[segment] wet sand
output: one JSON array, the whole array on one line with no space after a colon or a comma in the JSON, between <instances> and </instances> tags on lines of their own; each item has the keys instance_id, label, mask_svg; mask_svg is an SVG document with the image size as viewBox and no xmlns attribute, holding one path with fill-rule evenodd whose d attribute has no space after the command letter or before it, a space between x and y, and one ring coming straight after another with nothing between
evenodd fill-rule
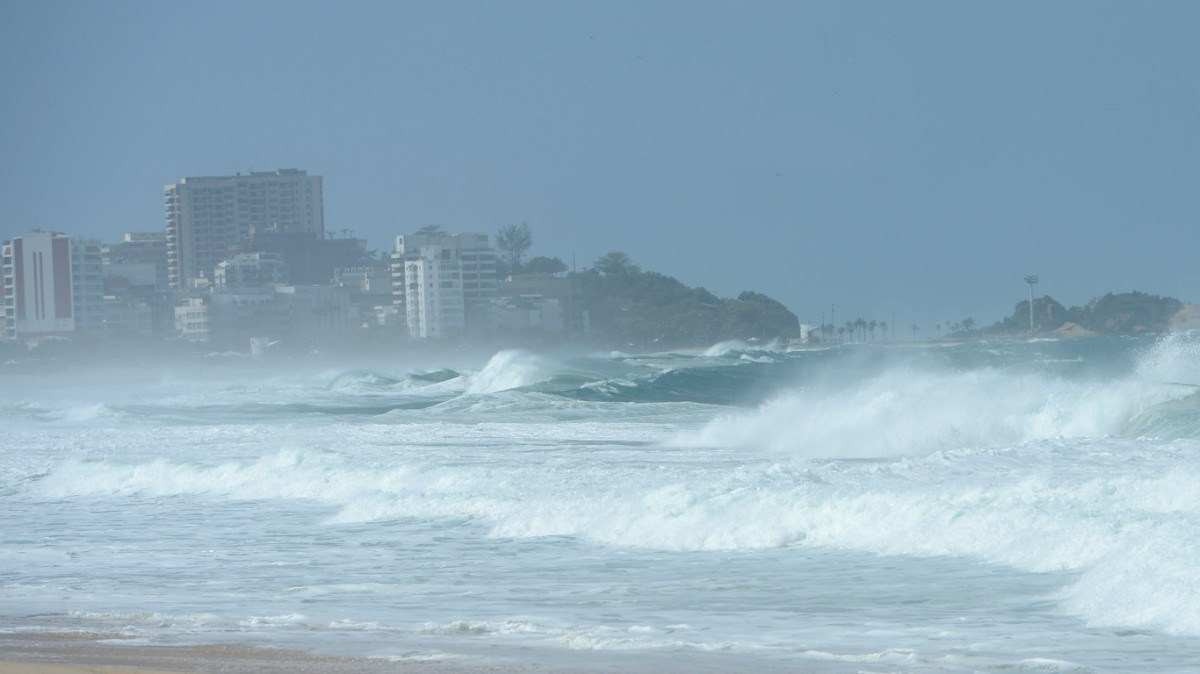
<instances>
[{"instance_id":1,"label":"wet sand","mask_svg":"<svg viewBox=\"0 0 1200 674\"><path fill-rule=\"evenodd\" d=\"M31 662L8 662L0 661L0 674L180 674L177 673L131 667L113 666L69 665L60 665Z\"/></svg>"},{"instance_id":2,"label":"wet sand","mask_svg":"<svg viewBox=\"0 0 1200 674\"><path fill-rule=\"evenodd\" d=\"M373 658L331 657L297 651L234 645L180 646L141 646L109 644L102 641L121 637L113 634L81 633L0 633L0 674L291 674L498 674L502 672L524 673L545 672L546 670L529 667L465 667L460 664L397 662Z\"/></svg>"}]
</instances>

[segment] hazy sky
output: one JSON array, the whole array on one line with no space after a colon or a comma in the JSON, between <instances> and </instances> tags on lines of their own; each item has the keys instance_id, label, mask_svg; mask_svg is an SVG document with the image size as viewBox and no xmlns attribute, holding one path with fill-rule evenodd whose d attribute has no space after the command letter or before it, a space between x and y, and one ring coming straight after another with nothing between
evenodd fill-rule
<instances>
[{"instance_id":1,"label":"hazy sky","mask_svg":"<svg viewBox=\"0 0 1200 674\"><path fill-rule=\"evenodd\" d=\"M588 262L610 249L622 249L644 265L726 294L752 288L773 294L810 322L832 301L843 316L994 320L1023 295L1022 273L1040 271L1046 291L1071 304L1110 289L1134 288L1200 299L1200 2L698 3L694 2L390 3L209 2L0 2L0 236L40 226L106 239L124 230L162 229L161 187L182 176L295 166L325 176L327 227L351 229L383 248L394 234L433 222L454 229L494 231L502 223L527 221L535 232L535 252Z\"/></svg>"}]
</instances>

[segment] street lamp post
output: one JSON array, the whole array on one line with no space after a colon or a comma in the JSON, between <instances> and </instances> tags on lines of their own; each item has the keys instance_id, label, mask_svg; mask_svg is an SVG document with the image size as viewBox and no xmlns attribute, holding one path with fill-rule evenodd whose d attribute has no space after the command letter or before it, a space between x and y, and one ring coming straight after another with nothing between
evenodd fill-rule
<instances>
[{"instance_id":1,"label":"street lamp post","mask_svg":"<svg viewBox=\"0 0 1200 674\"><path fill-rule=\"evenodd\" d=\"M1029 286L1029 308L1030 334L1032 337L1035 333L1034 316L1034 287L1039 283L1039 276L1036 274L1025 275L1024 280Z\"/></svg>"}]
</instances>

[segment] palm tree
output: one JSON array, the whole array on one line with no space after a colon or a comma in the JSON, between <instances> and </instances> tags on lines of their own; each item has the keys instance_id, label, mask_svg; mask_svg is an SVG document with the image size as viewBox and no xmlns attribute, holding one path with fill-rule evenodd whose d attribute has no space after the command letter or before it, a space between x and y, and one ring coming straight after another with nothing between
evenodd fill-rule
<instances>
[{"instance_id":1,"label":"palm tree","mask_svg":"<svg viewBox=\"0 0 1200 674\"><path fill-rule=\"evenodd\" d=\"M868 324L868 328L870 333L871 342L875 340L875 334L879 323L875 320L871 320Z\"/></svg>"},{"instance_id":2,"label":"palm tree","mask_svg":"<svg viewBox=\"0 0 1200 674\"><path fill-rule=\"evenodd\" d=\"M919 332L919 326L915 323L913 323L911 327L914 342L916 341L918 330Z\"/></svg>"},{"instance_id":3,"label":"palm tree","mask_svg":"<svg viewBox=\"0 0 1200 674\"><path fill-rule=\"evenodd\" d=\"M879 323L879 327L882 333L884 341L888 341L888 323L881 321Z\"/></svg>"}]
</instances>

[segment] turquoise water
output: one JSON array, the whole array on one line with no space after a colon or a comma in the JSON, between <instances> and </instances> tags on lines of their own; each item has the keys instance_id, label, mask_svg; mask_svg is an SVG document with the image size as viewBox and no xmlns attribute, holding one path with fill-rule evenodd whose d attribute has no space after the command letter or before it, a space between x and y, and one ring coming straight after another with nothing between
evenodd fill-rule
<instances>
[{"instance_id":1,"label":"turquoise water","mask_svg":"<svg viewBox=\"0 0 1200 674\"><path fill-rule=\"evenodd\" d=\"M514 351L340 368L222 358L137 370L0 376L0 627L11 630L93 630L120 633L122 643L256 643L403 660L564 665L625 671L1001 672L1193 672L1200 656L1200 396L1179 382L1200 383L1200 341L1181 336L1162 340L1097 340L925 346L866 345L800 352L734 343L680 353L559 355Z\"/></svg>"}]
</instances>

